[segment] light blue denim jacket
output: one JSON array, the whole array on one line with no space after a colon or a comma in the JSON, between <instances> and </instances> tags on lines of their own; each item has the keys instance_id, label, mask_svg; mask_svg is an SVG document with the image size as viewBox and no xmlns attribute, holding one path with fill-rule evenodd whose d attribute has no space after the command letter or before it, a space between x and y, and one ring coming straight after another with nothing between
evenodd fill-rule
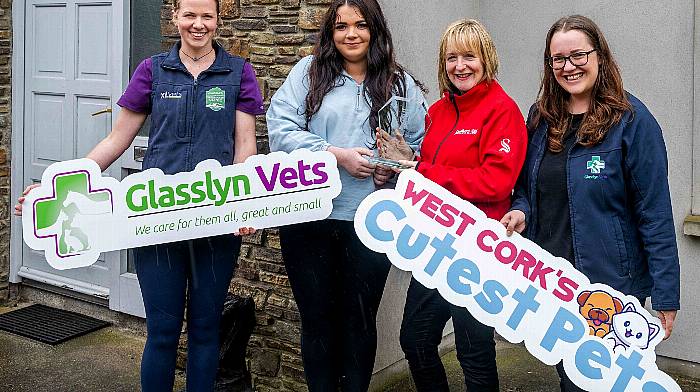
<instances>
[{"instance_id":1,"label":"light blue denim jacket","mask_svg":"<svg viewBox=\"0 0 700 392\"><path fill-rule=\"evenodd\" d=\"M344 70L336 85L324 98L320 109L310 120L307 131L305 127L305 100L309 90L308 70L313 57L307 56L298 62L293 68L284 83L273 96L266 116L271 151L282 151L289 152L302 148L317 151L327 150L331 146L344 148L361 147L370 148L374 143L374 132L370 128L369 116L371 108L363 94L364 84L357 84ZM339 167L342 189L340 194L333 202L333 210L329 218L341 220L353 220L357 207L364 198L376 189L371 177L363 179L354 178L343 168ZM417 152L424 135L426 104L421 91L410 76L406 74L406 97L408 102L401 131L408 144Z\"/></svg>"}]
</instances>

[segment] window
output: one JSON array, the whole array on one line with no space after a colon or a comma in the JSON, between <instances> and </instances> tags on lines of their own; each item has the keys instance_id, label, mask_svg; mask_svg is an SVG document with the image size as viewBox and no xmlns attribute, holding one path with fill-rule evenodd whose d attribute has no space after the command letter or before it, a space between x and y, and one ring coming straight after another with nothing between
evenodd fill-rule
<instances>
[{"instance_id":1,"label":"window","mask_svg":"<svg viewBox=\"0 0 700 392\"><path fill-rule=\"evenodd\" d=\"M162 52L161 15L162 0L131 0L130 41L129 65L130 75L132 75L137 66L145 59L155 54ZM150 116L139 132L138 136L148 136L150 128Z\"/></svg>"}]
</instances>

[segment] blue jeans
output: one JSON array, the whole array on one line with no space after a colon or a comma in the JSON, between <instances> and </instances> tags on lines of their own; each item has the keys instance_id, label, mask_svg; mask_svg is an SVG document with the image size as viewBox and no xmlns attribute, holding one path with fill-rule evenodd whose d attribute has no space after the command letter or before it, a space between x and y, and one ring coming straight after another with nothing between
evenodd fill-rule
<instances>
[{"instance_id":1,"label":"blue jeans","mask_svg":"<svg viewBox=\"0 0 700 392\"><path fill-rule=\"evenodd\" d=\"M376 351L376 316L390 266L386 255L374 252L363 245L355 233L353 221L328 220L298 224L280 228L282 251L286 269L301 318L301 348L306 380L310 392L349 391L366 392L371 378Z\"/></svg>"},{"instance_id":2,"label":"blue jeans","mask_svg":"<svg viewBox=\"0 0 700 392\"><path fill-rule=\"evenodd\" d=\"M240 250L241 239L232 235L223 235L214 237L143 247L135 249L136 270L140 285L146 311L147 339L141 363L141 385L144 392L172 392L173 386L177 351L185 308L187 312L188 353L187 360L187 392L213 391L218 366L219 348L219 323L224 300Z\"/></svg>"},{"instance_id":3,"label":"blue jeans","mask_svg":"<svg viewBox=\"0 0 700 392\"><path fill-rule=\"evenodd\" d=\"M429 289L412 278L407 294L400 336L401 347L405 354L417 391L449 391L447 377L438 352L438 346L442 339L442 332L448 320L452 317L457 355L463 371L468 392L498 391L499 387L494 336L494 329L479 322L465 308L452 305L443 298L436 289Z\"/></svg>"}]
</instances>

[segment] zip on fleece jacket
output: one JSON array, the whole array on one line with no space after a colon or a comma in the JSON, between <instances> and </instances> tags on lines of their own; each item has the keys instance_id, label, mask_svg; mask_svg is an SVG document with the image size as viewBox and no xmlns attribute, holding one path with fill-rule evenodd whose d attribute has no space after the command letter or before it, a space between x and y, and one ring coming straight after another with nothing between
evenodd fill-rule
<instances>
[{"instance_id":1,"label":"zip on fleece jacket","mask_svg":"<svg viewBox=\"0 0 700 392\"><path fill-rule=\"evenodd\" d=\"M489 82L482 82L463 94L451 96L448 92L437 102L430 107L426 121L429 125L421 150L421 154L417 170L425 176L460 197L473 203L491 218L499 219L509 210L511 193L525 158L527 145L527 134L524 120L515 102L507 95L496 80Z\"/></svg>"},{"instance_id":2,"label":"zip on fleece jacket","mask_svg":"<svg viewBox=\"0 0 700 392\"><path fill-rule=\"evenodd\" d=\"M438 146L432 160L432 164L436 164L436 159L443 144L447 139L456 129L459 122L460 114L454 95L450 92L450 100L453 105L455 110L456 116L455 122L451 130L442 140Z\"/></svg>"}]
</instances>

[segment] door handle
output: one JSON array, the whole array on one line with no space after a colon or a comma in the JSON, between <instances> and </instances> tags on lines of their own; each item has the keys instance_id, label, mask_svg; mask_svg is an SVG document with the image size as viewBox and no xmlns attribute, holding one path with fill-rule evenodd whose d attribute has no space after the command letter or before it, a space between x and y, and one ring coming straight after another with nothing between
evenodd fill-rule
<instances>
[{"instance_id":1,"label":"door handle","mask_svg":"<svg viewBox=\"0 0 700 392\"><path fill-rule=\"evenodd\" d=\"M91 114L91 116L95 116L108 113L112 113L112 109L113 108L109 107L98 111Z\"/></svg>"}]
</instances>

